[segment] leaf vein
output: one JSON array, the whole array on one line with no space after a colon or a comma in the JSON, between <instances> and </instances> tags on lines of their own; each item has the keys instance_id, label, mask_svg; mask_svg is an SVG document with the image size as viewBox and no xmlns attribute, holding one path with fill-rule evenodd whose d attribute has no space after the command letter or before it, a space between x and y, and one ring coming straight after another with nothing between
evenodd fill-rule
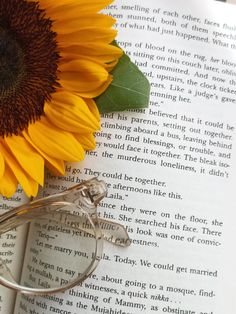
<instances>
[{"instance_id":1,"label":"leaf vein","mask_svg":"<svg viewBox=\"0 0 236 314\"><path fill-rule=\"evenodd\" d=\"M134 89L129 88L124 86L113 83L112 85L115 87L121 88L135 93L139 94L143 96L148 97L148 95L144 93L138 91Z\"/></svg>"}]
</instances>

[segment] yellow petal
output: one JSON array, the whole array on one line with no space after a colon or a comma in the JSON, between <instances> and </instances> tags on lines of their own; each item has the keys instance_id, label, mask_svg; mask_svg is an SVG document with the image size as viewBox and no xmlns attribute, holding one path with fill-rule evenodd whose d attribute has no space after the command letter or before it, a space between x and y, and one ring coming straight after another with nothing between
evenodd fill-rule
<instances>
[{"instance_id":1,"label":"yellow petal","mask_svg":"<svg viewBox=\"0 0 236 314\"><path fill-rule=\"evenodd\" d=\"M117 64L119 60L113 60L115 61L105 64L105 69L109 72L110 72L114 69Z\"/></svg>"},{"instance_id":2,"label":"yellow petal","mask_svg":"<svg viewBox=\"0 0 236 314\"><path fill-rule=\"evenodd\" d=\"M49 120L53 122L56 126L64 130L71 132L75 132L84 133L93 132L99 129L99 123L97 120L96 116L93 115L86 103L82 98L75 95L69 92L62 92L64 91L53 94L52 103L46 103L44 109L46 115Z\"/></svg>"},{"instance_id":3,"label":"yellow petal","mask_svg":"<svg viewBox=\"0 0 236 314\"><path fill-rule=\"evenodd\" d=\"M110 16L109 16L102 14L89 14L87 15L78 17L78 15L73 17L72 16L67 20L63 17L53 22L53 29L55 30L57 34L66 34L74 32L80 30L84 28L87 28L92 26L98 28L102 28L106 27L109 28L113 26L115 22L115 19Z\"/></svg>"},{"instance_id":4,"label":"yellow petal","mask_svg":"<svg viewBox=\"0 0 236 314\"><path fill-rule=\"evenodd\" d=\"M114 62L118 60L122 55L123 53L122 49L121 49L110 44L109 44L97 42L93 43L89 43L85 44L86 43L76 45L72 45L65 47L62 48L60 54L62 58L68 60L72 60L88 58L94 60L94 61L103 63L103 67L104 66L108 63Z\"/></svg>"},{"instance_id":5,"label":"yellow petal","mask_svg":"<svg viewBox=\"0 0 236 314\"><path fill-rule=\"evenodd\" d=\"M48 160L45 160L45 165L48 170L50 170L51 173L57 176L60 176L65 175L65 166L64 161L60 160L59 159L56 163L54 162L55 163L48 162Z\"/></svg>"},{"instance_id":6,"label":"yellow petal","mask_svg":"<svg viewBox=\"0 0 236 314\"><path fill-rule=\"evenodd\" d=\"M65 174L65 170L64 163L63 161L49 156L41 150L33 143L28 134L27 131L23 131L23 135L26 140L34 147L45 160L45 166L49 169L56 175L63 175Z\"/></svg>"},{"instance_id":7,"label":"yellow petal","mask_svg":"<svg viewBox=\"0 0 236 314\"><path fill-rule=\"evenodd\" d=\"M0 140L0 150L4 156L5 161L8 165L14 174L16 178L21 185L24 191L28 197L33 196L35 196L34 191L35 193L35 182L22 168L18 162L11 154L7 147L5 147L4 142L3 140Z\"/></svg>"},{"instance_id":8,"label":"yellow petal","mask_svg":"<svg viewBox=\"0 0 236 314\"><path fill-rule=\"evenodd\" d=\"M66 34L57 34L58 45L60 48L63 47L67 47L68 45L72 45L82 43L100 42L103 43L111 43L115 38L117 34L117 30L106 28L102 28L90 27L88 28L84 28L74 32Z\"/></svg>"},{"instance_id":9,"label":"yellow petal","mask_svg":"<svg viewBox=\"0 0 236 314\"><path fill-rule=\"evenodd\" d=\"M104 68L104 67L97 63L93 62L89 60L76 60L65 64L61 64L59 67L60 72L59 77L61 85L66 89L70 91L75 92L85 98L87 94L94 97L98 96L97 91L101 89L105 85L109 84L110 78L108 72ZM91 96L86 97L91 99Z\"/></svg>"},{"instance_id":10,"label":"yellow petal","mask_svg":"<svg viewBox=\"0 0 236 314\"><path fill-rule=\"evenodd\" d=\"M28 133L32 141L37 147L48 155L54 158L67 161L81 161L84 157L84 151L82 147L76 140L73 135L68 132L62 130L51 124L45 117L41 117L41 120L29 125L28 129Z\"/></svg>"},{"instance_id":11,"label":"yellow petal","mask_svg":"<svg viewBox=\"0 0 236 314\"><path fill-rule=\"evenodd\" d=\"M44 160L24 138L20 136L9 136L5 138L5 142L8 146L14 156L17 160L21 166L26 172L30 176L37 182L42 186L43 186L44 180Z\"/></svg>"},{"instance_id":12,"label":"yellow petal","mask_svg":"<svg viewBox=\"0 0 236 314\"><path fill-rule=\"evenodd\" d=\"M96 142L93 134L91 133L87 133L89 134L74 134L75 137L83 147L86 150L92 150L96 148Z\"/></svg>"},{"instance_id":13,"label":"yellow petal","mask_svg":"<svg viewBox=\"0 0 236 314\"><path fill-rule=\"evenodd\" d=\"M4 174L5 170L5 164L3 156L1 152L0 153L0 178L2 178Z\"/></svg>"},{"instance_id":14,"label":"yellow petal","mask_svg":"<svg viewBox=\"0 0 236 314\"><path fill-rule=\"evenodd\" d=\"M0 180L0 194L8 198L12 196L15 192L17 188L18 184L18 182L16 178L11 170L7 164L5 164L5 169L3 177Z\"/></svg>"},{"instance_id":15,"label":"yellow petal","mask_svg":"<svg viewBox=\"0 0 236 314\"><path fill-rule=\"evenodd\" d=\"M39 186L37 182L32 180L31 183L31 190L32 190L31 194L33 197L37 196L38 192Z\"/></svg>"},{"instance_id":16,"label":"yellow petal","mask_svg":"<svg viewBox=\"0 0 236 314\"><path fill-rule=\"evenodd\" d=\"M52 0L40 0L40 5L43 9L47 9L46 12L50 18L54 20L63 18L66 19L72 18L77 16L77 17L84 14L88 14L97 12L103 9L110 4L114 0L62 0L58 1Z\"/></svg>"},{"instance_id":17,"label":"yellow petal","mask_svg":"<svg viewBox=\"0 0 236 314\"><path fill-rule=\"evenodd\" d=\"M105 92L105 91L111 83L113 78L110 74L108 77L108 79L104 84L100 86L96 89L91 91L83 92L80 91L78 92L75 93L82 97L87 98L94 98L100 95L104 92Z\"/></svg>"},{"instance_id":18,"label":"yellow petal","mask_svg":"<svg viewBox=\"0 0 236 314\"><path fill-rule=\"evenodd\" d=\"M96 104L94 100L89 98L86 99L85 97L84 101L86 102L89 109L92 113L93 115L97 120L100 125L100 113Z\"/></svg>"}]
</instances>

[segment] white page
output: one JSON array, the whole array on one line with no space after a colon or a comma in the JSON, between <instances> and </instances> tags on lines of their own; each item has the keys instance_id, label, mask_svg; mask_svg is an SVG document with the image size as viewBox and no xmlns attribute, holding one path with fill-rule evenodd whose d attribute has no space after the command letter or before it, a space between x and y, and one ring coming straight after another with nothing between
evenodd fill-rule
<instances>
[{"instance_id":1,"label":"white page","mask_svg":"<svg viewBox=\"0 0 236 314\"><path fill-rule=\"evenodd\" d=\"M62 308L69 313L139 313L218 314L235 312L233 294L235 290L234 247L234 229L235 211L234 207L235 167L235 105L236 67L235 40L235 7L212 1L157 0L142 2L134 1L119 1L109 11L118 18L119 43L139 65L152 82L151 101L146 113L130 112L103 115L102 132L97 134L97 151L88 155L85 161L77 165L68 165L68 176L57 181L48 175L48 192L51 184L57 183L59 191L84 179L96 175L109 182L109 196L100 206L101 217L114 219L126 225L133 240L132 246L124 250L106 243L104 257L93 278L88 279L82 286L55 297L28 299L24 297L18 299L26 308L39 313L53 313ZM14 313L25 313L19 303ZM131 7L121 11L122 5ZM32 238L32 247L37 242ZM30 274L25 271L25 278Z\"/></svg>"},{"instance_id":2,"label":"white page","mask_svg":"<svg viewBox=\"0 0 236 314\"><path fill-rule=\"evenodd\" d=\"M0 236L0 256L7 264L15 278L19 278L21 271L22 264L25 246L26 241L27 227L22 227L17 229L17 231L14 230L6 233ZM14 291L7 289L0 285L0 313L13 313L14 306L15 300L15 295ZM6 199L5 197L1 197L0 204L0 215L6 211L14 207L18 206L27 201L26 197L21 188L19 188L15 194L11 199Z\"/></svg>"}]
</instances>

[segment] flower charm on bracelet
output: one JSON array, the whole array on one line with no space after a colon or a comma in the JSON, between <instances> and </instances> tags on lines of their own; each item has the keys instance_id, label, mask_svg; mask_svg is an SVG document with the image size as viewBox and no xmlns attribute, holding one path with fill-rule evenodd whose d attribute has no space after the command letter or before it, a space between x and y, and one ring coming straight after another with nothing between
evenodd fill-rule
<instances>
[{"instance_id":1,"label":"flower charm on bracelet","mask_svg":"<svg viewBox=\"0 0 236 314\"><path fill-rule=\"evenodd\" d=\"M117 32L112 27L115 21L112 17L98 12L106 7L112 1L104 0L11 0L0 0L0 173L0 193L9 198L16 190L19 183L28 196L36 196L39 185L43 186L44 180L44 166L57 175L64 175L64 161L77 162L84 158L84 151L96 148L94 133L100 129L100 112L102 112L95 102L105 91L109 92L108 87L114 79L113 71L122 55L122 51L114 42ZM108 110L113 111L112 105ZM99 102L105 102L105 98Z\"/></svg>"}]
</instances>

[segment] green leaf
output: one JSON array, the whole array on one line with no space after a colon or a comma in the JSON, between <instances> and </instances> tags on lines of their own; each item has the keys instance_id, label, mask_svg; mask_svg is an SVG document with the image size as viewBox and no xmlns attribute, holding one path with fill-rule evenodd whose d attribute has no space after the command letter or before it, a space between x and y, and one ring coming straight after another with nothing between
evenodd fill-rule
<instances>
[{"instance_id":1,"label":"green leaf","mask_svg":"<svg viewBox=\"0 0 236 314\"><path fill-rule=\"evenodd\" d=\"M103 94L96 98L96 103L100 112L100 113L104 113L116 111L121 111L131 109L144 108L148 106L149 102L150 86L149 82L142 72L138 68L135 64L131 62L130 58L124 54L120 59L118 63L114 69L111 73L113 76L113 80L112 82Z\"/></svg>"}]
</instances>

